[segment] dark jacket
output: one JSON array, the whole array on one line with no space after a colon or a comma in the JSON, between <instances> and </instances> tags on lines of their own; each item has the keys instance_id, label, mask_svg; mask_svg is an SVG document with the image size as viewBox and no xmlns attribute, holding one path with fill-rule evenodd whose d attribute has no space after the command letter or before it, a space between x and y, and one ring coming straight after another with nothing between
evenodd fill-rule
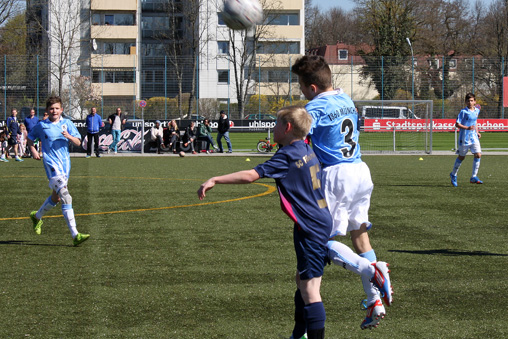
<instances>
[{"instance_id":1,"label":"dark jacket","mask_svg":"<svg viewBox=\"0 0 508 339\"><path fill-rule=\"evenodd\" d=\"M19 127L19 124L16 117L11 116L7 118L6 125L6 133L15 139L16 139L18 134L21 134Z\"/></svg>"},{"instance_id":2,"label":"dark jacket","mask_svg":"<svg viewBox=\"0 0 508 339\"><path fill-rule=\"evenodd\" d=\"M229 130L230 126L230 123L228 118L226 115L223 119L222 114L218 122L218 131L220 134L224 134L225 133Z\"/></svg>"}]
</instances>

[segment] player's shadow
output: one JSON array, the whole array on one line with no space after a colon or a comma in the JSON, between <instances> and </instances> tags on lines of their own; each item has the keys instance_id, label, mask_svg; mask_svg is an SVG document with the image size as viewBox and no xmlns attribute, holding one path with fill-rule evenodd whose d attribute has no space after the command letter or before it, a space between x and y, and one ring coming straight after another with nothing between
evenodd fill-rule
<instances>
[{"instance_id":1,"label":"player's shadow","mask_svg":"<svg viewBox=\"0 0 508 339\"><path fill-rule=\"evenodd\" d=\"M5 241L0 241L0 245L11 245L30 246L40 246L59 247L73 247L73 245L65 245L49 244L33 243L29 241L13 240L9 240Z\"/></svg>"},{"instance_id":2,"label":"player's shadow","mask_svg":"<svg viewBox=\"0 0 508 339\"><path fill-rule=\"evenodd\" d=\"M415 254L434 255L457 256L508 256L508 254L493 253L484 251L469 251L461 250L439 249L432 250L388 250L389 252L406 253Z\"/></svg>"},{"instance_id":3,"label":"player's shadow","mask_svg":"<svg viewBox=\"0 0 508 339\"><path fill-rule=\"evenodd\" d=\"M432 183L434 184L428 183L430 184L384 184L384 186L395 187L446 187L451 186L450 184L440 183ZM377 184L377 186L383 186L383 184Z\"/></svg>"}]
</instances>

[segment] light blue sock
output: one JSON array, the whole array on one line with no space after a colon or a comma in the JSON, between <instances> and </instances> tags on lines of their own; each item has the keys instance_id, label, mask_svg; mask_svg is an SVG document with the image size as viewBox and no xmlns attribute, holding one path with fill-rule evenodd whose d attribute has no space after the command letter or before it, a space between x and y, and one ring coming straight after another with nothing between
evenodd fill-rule
<instances>
[{"instance_id":1,"label":"light blue sock","mask_svg":"<svg viewBox=\"0 0 508 339\"><path fill-rule=\"evenodd\" d=\"M377 261L377 258L374 249L370 250L370 251L359 254L359 256L367 259L372 263L373 263Z\"/></svg>"}]
</instances>

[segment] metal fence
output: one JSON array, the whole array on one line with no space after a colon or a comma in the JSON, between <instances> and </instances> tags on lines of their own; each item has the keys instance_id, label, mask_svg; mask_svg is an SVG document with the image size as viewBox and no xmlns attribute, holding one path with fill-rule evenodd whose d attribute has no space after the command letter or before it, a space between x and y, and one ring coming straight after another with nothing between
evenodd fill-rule
<instances>
[{"instance_id":1,"label":"metal fence","mask_svg":"<svg viewBox=\"0 0 508 339\"><path fill-rule=\"evenodd\" d=\"M143 57L140 70L133 64L131 69L124 65L120 68L101 66L98 62L91 69L91 63L78 61L60 65L51 64L49 60L40 56L2 56L0 60L0 119L7 119L12 108L17 108L21 119L26 115L31 107L43 107L50 94L60 94L65 101L65 113L78 119L83 119L91 106L96 106L103 117L108 116L119 105L131 118L160 119L185 119L207 117L215 119L220 110L225 109L232 119L243 119L249 114L273 114L285 104L305 104L295 76L289 69L296 58L289 56L285 67L272 67L259 61L252 73L253 80L243 114L238 114L238 109L233 68L230 63L221 63L217 60L200 60L192 58L180 58L177 62L166 57ZM503 78L507 77L507 66L504 58L484 58L471 56L455 57L378 57L374 58L350 56L344 60L329 60L332 70L334 87L340 87L355 100L433 100L434 118L454 118L464 105L465 94L469 92L475 93L484 118L506 118L503 101L507 102L507 89L503 87ZM106 92L111 84L132 89L132 95L116 95ZM219 97L210 97L206 89L227 85L228 91ZM138 104L140 99L147 100L147 105L142 111ZM140 95L135 95L138 82ZM37 113L42 114L42 108Z\"/></svg>"}]
</instances>

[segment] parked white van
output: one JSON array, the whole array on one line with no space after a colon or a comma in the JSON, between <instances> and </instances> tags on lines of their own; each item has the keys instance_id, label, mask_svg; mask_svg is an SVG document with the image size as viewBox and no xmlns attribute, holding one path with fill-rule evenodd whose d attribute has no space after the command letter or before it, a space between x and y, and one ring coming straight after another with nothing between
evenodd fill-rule
<instances>
[{"instance_id":1,"label":"parked white van","mask_svg":"<svg viewBox=\"0 0 508 339\"><path fill-rule=\"evenodd\" d=\"M401 106L362 106L362 118L390 119L419 119L409 108Z\"/></svg>"}]
</instances>

